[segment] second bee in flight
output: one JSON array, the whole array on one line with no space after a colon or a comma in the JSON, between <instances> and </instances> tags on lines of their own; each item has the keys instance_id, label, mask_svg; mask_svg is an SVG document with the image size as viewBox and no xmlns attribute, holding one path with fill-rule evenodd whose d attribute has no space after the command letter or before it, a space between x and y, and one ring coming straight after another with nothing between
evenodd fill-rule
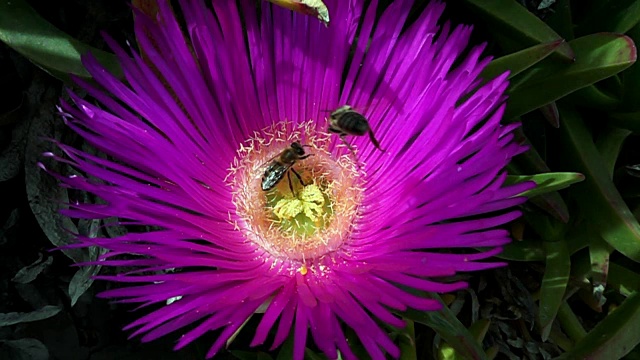
<instances>
[{"instance_id":1,"label":"second bee in flight","mask_svg":"<svg viewBox=\"0 0 640 360\"><path fill-rule=\"evenodd\" d=\"M303 147L309 145L302 145L296 141L269 161L263 174L261 186L263 191L268 191L272 189L287 175L289 186L291 193L295 196L294 188L291 179L290 172L293 172L302 186L306 186L300 174L293 167L296 162L307 158L314 154L306 154ZM342 141L355 156L353 149L344 137L348 135L362 136L368 134L371 141L378 150L383 152L386 150L381 149L379 143L375 137L367 120L363 115L356 111L350 105L345 105L331 112L329 119L330 125L328 131L338 134Z\"/></svg>"},{"instance_id":2,"label":"second bee in flight","mask_svg":"<svg viewBox=\"0 0 640 360\"><path fill-rule=\"evenodd\" d=\"M350 105L345 105L331 112L329 119L330 125L328 130L330 132L339 134L341 140L349 149L353 154L353 149L344 137L348 135L362 136L363 135L368 134L371 141L376 148L384 153L385 150L381 149L379 143L375 137L365 116L356 111Z\"/></svg>"}]
</instances>

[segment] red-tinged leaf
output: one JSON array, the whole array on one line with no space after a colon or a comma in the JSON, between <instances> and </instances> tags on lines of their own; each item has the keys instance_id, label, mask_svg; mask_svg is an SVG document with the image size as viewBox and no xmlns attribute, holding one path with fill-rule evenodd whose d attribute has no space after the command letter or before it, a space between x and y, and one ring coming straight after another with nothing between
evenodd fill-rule
<instances>
[{"instance_id":1,"label":"red-tinged leaf","mask_svg":"<svg viewBox=\"0 0 640 360\"><path fill-rule=\"evenodd\" d=\"M640 64L637 63L622 73L621 76L623 84L623 91L621 109L628 112L640 111ZM626 35L633 39L636 44L640 43L640 23L631 29Z\"/></svg>"},{"instance_id":2,"label":"red-tinged leaf","mask_svg":"<svg viewBox=\"0 0 640 360\"><path fill-rule=\"evenodd\" d=\"M540 110L544 118L555 128L559 128L560 124L559 114L556 103L552 102L548 104L541 107Z\"/></svg>"},{"instance_id":3,"label":"red-tinged leaf","mask_svg":"<svg viewBox=\"0 0 640 360\"><path fill-rule=\"evenodd\" d=\"M530 46L554 42L563 39L557 33L537 17L515 1L509 0L463 0L467 3L491 19L491 24L493 29L500 32L506 36L513 39L522 44ZM565 43L561 43L555 51L567 61L572 61L574 57L574 53L569 45Z\"/></svg>"},{"instance_id":4,"label":"red-tinged leaf","mask_svg":"<svg viewBox=\"0 0 640 360\"><path fill-rule=\"evenodd\" d=\"M576 343L573 349L556 358L556 360L566 360L581 359L600 360L621 359L640 343L640 331L638 331L638 324L640 324L640 292L635 292L630 296L624 302L597 325L580 341Z\"/></svg>"},{"instance_id":5,"label":"red-tinged leaf","mask_svg":"<svg viewBox=\"0 0 640 360\"><path fill-rule=\"evenodd\" d=\"M561 143L563 147L559 150L559 155L564 161L565 168L581 172L586 176L586 181L572 187L572 193L583 213L585 223L595 225L601 236L615 249L636 262L640 262L640 226L617 190L610 177L606 166L592 139L591 135L579 116L573 109L560 109L562 122L561 127L562 139Z\"/></svg>"},{"instance_id":6,"label":"red-tinged leaf","mask_svg":"<svg viewBox=\"0 0 640 360\"><path fill-rule=\"evenodd\" d=\"M156 15L158 14L159 8L158 3L157 5L157 0L132 0L132 5L148 16L152 19L156 19Z\"/></svg>"},{"instance_id":7,"label":"red-tinged leaf","mask_svg":"<svg viewBox=\"0 0 640 360\"><path fill-rule=\"evenodd\" d=\"M613 251L610 245L600 238L595 236L590 239L590 244L588 248L591 268L590 273L592 288L592 295L597 302L602 306L606 300L604 297L604 291L607 285L607 281L609 269L609 262L610 256Z\"/></svg>"},{"instance_id":8,"label":"red-tinged leaf","mask_svg":"<svg viewBox=\"0 0 640 360\"><path fill-rule=\"evenodd\" d=\"M576 55L574 64L565 64L545 61L538 64L522 75L526 80L516 81L509 91L510 96L505 117L507 119L514 118L557 100L575 91L621 72L633 64L637 57L636 48L631 38L620 34L604 33L597 33L573 40L569 42Z\"/></svg>"}]
</instances>

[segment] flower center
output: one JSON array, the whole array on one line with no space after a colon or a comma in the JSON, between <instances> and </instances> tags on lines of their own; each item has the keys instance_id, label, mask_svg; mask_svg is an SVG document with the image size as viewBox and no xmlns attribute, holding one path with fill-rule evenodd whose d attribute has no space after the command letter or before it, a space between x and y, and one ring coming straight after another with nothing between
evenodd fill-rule
<instances>
[{"instance_id":1,"label":"flower center","mask_svg":"<svg viewBox=\"0 0 640 360\"><path fill-rule=\"evenodd\" d=\"M230 170L227 180L233 191L232 199L236 207L236 216L231 217L246 237L277 258L302 261L314 259L335 250L348 238L362 198L361 173L351 154L337 155L333 148L333 135L317 130L315 122L311 121L295 125L289 122L281 122L263 130L261 134L247 140L240 148Z\"/></svg>"}]
</instances>

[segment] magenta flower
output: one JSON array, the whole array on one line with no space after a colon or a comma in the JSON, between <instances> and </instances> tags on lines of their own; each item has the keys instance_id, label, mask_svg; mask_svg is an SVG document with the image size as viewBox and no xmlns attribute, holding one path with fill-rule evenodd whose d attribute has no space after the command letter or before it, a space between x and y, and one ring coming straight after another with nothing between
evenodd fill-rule
<instances>
[{"instance_id":1,"label":"magenta flower","mask_svg":"<svg viewBox=\"0 0 640 360\"><path fill-rule=\"evenodd\" d=\"M524 148L514 142L512 132L518 125L499 125L504 110L506 74L482 86L478 75L490 59L480 59L483 46L474 47L463 59L472 27L436 26L445 5L433 1L410 26L402 30L414 0L396 1L376 20L377 1L365 8L362 0L325 0L332 16L329 29L315 19L264 3L258 13L254 1L213 1L213 12L201 1L181 0L186 36L166 1L161 1L158 19L136 15L135 30L143 55L127 53L107 37L126 74L126 83L109 74L90 54L83 61L100 87L76 80L100 105L71 94L73 104L62 102L61 111L69 126L108 157L95 156L60 143L66 160L88 176L58 176L63 185L98 195L106 204L71 204L64 212L73 218L120 218L123 223L158 227L157 232L131 232L117 238L79 238L79 246L99 246L110 250L96 264L138 269L101 279L131 284L105 292L102 296L145 305L170 303L146 314L126 327L147 342L176 331L181 334L176 350L212 330L218 335L207 356L213 356L258 308L265 308L251 345L263 344L272 329L275 333L274 348L282 344L293 328L295 359L302 359L309 332L315 344L330 358L356 358L345 339L344 326L352 327L372 358L399 357L399 351L380 324L403 327L405 322L393 312L411 308L427 311L438 310L439 303L409 293L407 289L444 293L466 287L466 282L440 283L429 279L500 266L499 262L479 262L500 252L509 239L507 231L495 228L521 215L511 208L525 200L515 196L529 187L528 183L505 187L505 165ZM329 112L347 103L366 116L384 151L377 150L367 136L346 136L357 152L353 155L336 134L327 133ZM273 190L263 191L260 185L266 168L296 140L310 156L292 164L302 181L285 175ZM456 254L448 249L489 248L484 252L465 250Z\"/></svg>"}]
</instances>

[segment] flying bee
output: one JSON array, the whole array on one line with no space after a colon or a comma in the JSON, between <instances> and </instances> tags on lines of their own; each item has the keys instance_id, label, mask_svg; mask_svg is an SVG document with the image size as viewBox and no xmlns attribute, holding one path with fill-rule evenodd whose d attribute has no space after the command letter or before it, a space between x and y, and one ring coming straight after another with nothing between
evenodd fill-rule
<instances>
[{"instance_id":1,"label":"flying bee","mask_svg":"<svg viewBox=\"0 0 640 360\"><path fill-rule=\"evenodd\" d=\"M342 141L349 149L353 154L353 149L347 142L344 137L350 135L362 136L368 133L370 140L378 150L384 152L385 150L381 149L379 143L376 139L372 131L368 121L365 116L356 111L350 105L345 105L331 112L329 119L330 125L328 130L330 132L339 134Z\"/></svg>"},{"instance_id":2,"label":"flying bee","mask_svg":"<svg viewBox=\"0 0 640 360\"><path fill-rule=\"evenodd\" d=\"M262 191L268 191L275 187L282 179L286 172L290 190L295 195L292 184L289 170L295 174L301 184L305 187L305 184L301 177L292 167L296 161L303 160L314 154L305 154L303 147L308 145L302 145L297 142L293 142L290 147L285 149L278 155L271 160L266 169L262 178Z\"/></svg>"}]
</instances>

